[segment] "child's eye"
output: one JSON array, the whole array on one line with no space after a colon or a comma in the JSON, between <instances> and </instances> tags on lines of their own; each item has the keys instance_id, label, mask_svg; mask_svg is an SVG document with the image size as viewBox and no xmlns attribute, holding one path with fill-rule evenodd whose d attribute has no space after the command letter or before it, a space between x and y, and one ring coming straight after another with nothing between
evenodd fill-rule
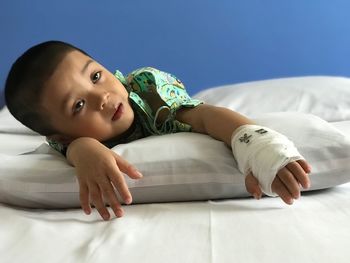
<instances>
[{"instance_id":1,"label":"child's eye","mask_svg":"<svg viewBox=\"0 0 350 263\"><path fill-rule=\"evenodd\" d=\"M94 72L96 73L92 74L91 79L94 84L101 78L101 72Z\"/></svg>"},{"instance_id":2,"label":"child's eye","mask_svg":"<svg viewBox=\"0 0 350 263\"><path fill-rule=\"evenodd\" d=\"M78 113L83 108L85 104L85 101L84 100L80 100L74 105L73 112L74 114Z\"/></svg>"}]
</instances>

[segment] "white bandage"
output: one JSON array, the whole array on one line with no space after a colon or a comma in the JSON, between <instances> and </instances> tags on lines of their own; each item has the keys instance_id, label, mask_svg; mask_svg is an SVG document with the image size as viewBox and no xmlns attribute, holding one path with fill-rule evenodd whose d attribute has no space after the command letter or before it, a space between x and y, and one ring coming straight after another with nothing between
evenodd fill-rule
<instances>
[{"instance_id":1,"label":"white bandage","mask_svg":"<svg viewBox=\"0 0 350 263\"><path fill-rule=\"evenodd\" d=\"M290 140L285 136L271 129L256 125L243 125L236 129L233 134L231 140L232 151L238 165L238 168L246 177L251 171L257 179L263 192L267 195L272 196L277 196L271 189L271 185L278 171L289 163L297 160L304 159Z\"/></svg>"}]
</instances>

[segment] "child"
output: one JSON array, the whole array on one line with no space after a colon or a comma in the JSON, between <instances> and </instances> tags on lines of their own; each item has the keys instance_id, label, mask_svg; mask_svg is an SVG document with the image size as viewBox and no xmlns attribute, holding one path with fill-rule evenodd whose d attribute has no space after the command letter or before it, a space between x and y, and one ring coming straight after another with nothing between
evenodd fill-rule
<instances>
[{"instance_id":1,"label":"child","mask_svg":"<svg viewBox=\"0 0 350 263\"><path fill-rule=\"evenodd\" d=\"M115 191L117 189L125 204L131 204L132 198L125 181L123 173L134 179L142 179L142 174L133 166L110 149L117 144L129 142L143 137L178 132L194 132L207 134L226 143L232 149L239 168L246 176L246 190L259 200L263 192L269 195L278 195L288 204L292 204L294 199L298 199L300 195L300 184L304 189L310 186L308 175L311 170L310 166L300 155L289 140L281 134L267 128L253 125L252 121L236 112L223 108L205 104L188 96L181 81L171 75L152 68L142 68L131 73L125 78L118 70L114 75L83 51L69 44L58 41L48 41L33 47L26 51L13 65L6 81L5 90L6 103L10 111L20 122L42 135L46 136L50 145L65 155L69 163L75 167L80 189L80 201L85 214L91 214L90 204L94 205L104 220L108 220L110 216L104 200L110 205L115 215L120 218L124 213Z\"/></svg>"}]
</instances>

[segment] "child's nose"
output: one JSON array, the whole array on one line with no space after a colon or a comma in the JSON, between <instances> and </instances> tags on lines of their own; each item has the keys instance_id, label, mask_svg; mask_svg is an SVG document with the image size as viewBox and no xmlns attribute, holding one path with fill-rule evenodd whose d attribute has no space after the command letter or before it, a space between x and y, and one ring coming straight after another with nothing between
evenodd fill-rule
<instances>
[{"instance_id":1,"label":"child's nose","mask_svg":"<svg viewBox=\"0 0 350 263\"><path fill-rule=\"evenodd\" d=\"M94 97L95 99L96 109L101 110L103 110L106 105L108 102L109 97L109 93L105 91L99 91L101 92L96 92Z\"/></svg>"}]
</instances>

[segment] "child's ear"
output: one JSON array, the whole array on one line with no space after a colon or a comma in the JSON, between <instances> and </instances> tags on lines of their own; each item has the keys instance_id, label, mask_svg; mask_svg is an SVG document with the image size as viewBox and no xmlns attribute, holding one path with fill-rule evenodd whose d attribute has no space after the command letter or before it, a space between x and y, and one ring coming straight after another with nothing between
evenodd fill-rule
<instances>
[{"instance_id":1,"label":"child's ear","mask_svg":"<svg viewBox=\"0 0 350 263\"><path fill-rule=\"evenodd\" d=\"M67 145L71 143L74 139L72 137L60 134L55 134L53 135L47 136L48 139L51 140L58 142L62 144Z\"/></svg>"}]
</instances>

